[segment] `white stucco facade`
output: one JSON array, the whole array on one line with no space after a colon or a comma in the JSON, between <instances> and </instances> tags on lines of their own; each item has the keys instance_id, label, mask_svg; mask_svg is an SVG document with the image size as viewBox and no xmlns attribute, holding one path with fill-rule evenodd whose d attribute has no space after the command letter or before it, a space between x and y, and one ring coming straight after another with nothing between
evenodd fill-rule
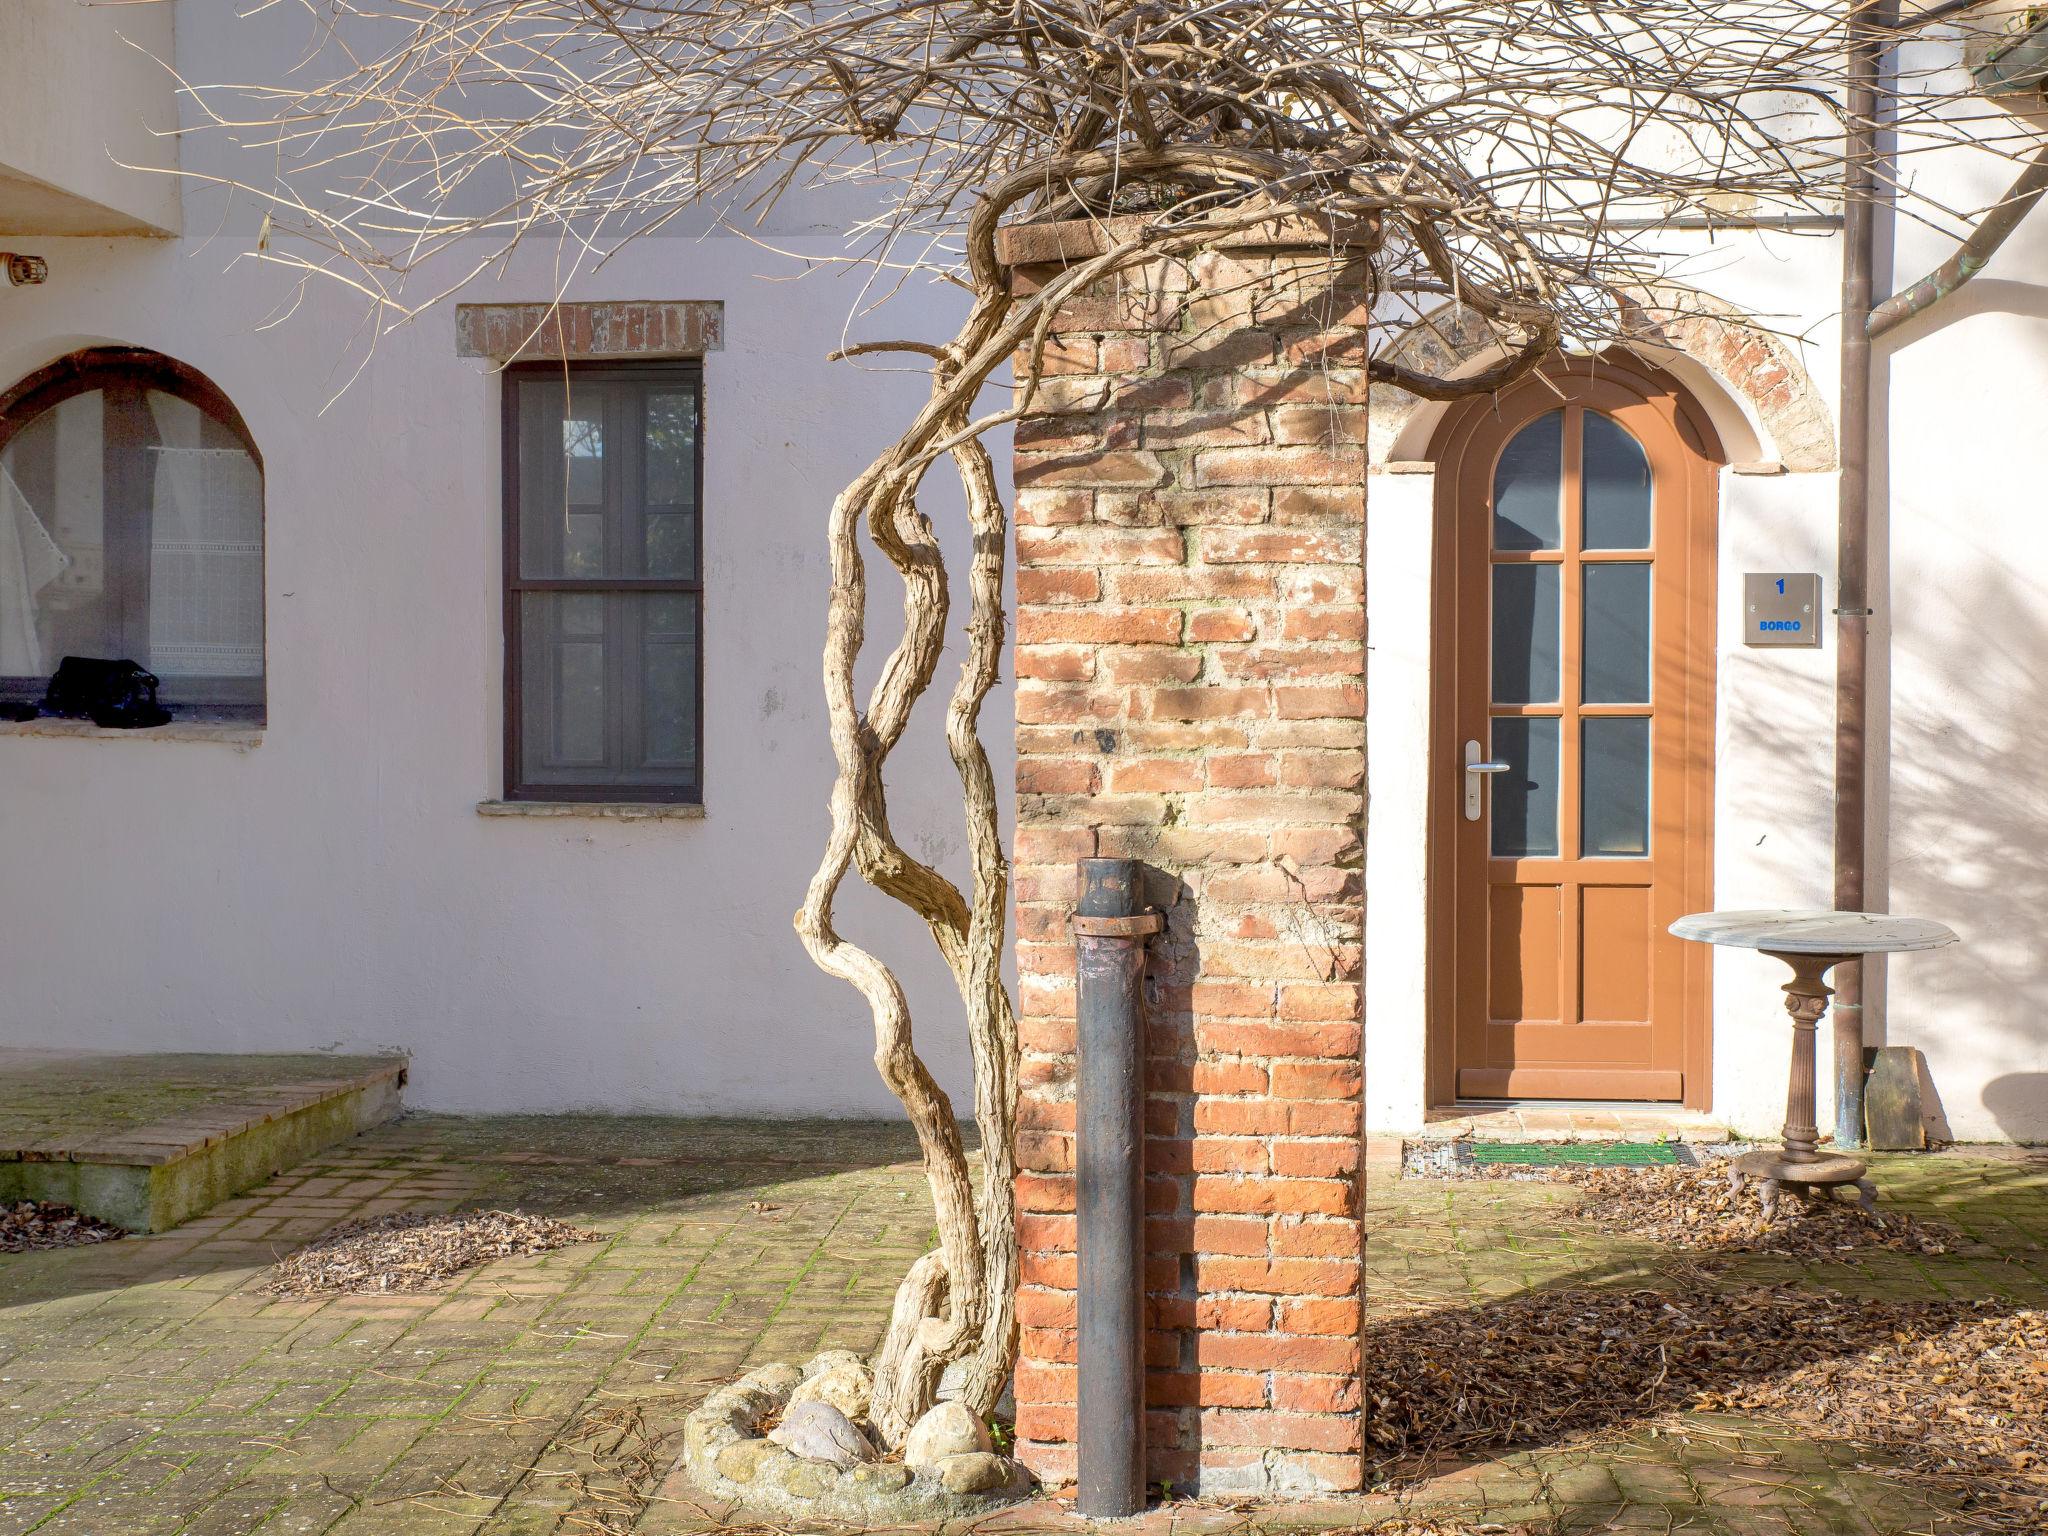
<instances>
[{"instance_id":1,"label":"white stucco facade","mask_svg":"<svg viewBox=\"0 0 2048 1536\"><path fill-rule=\"evenodd\" d=\"M847 331L864 295L821 211L785 214L760 243L727 235L648 238L571 285L571 299L710 300L724 305L724 346L704 359L705 813L701 819L487 818L476 807L501 791L502 623L498 380L489 364L458 357L449 309L381 335L366 363L361 304L245 259L247 214L222 222L219 194L191 185L168 207L142 182L73 169L86 198L166 235L6 237L50 262L45 286L0 292L0 388L83 346L151 347L200 369L236 403L265 457L268 717L262 732L221 739L122 740L0 727L0 1042L128 1050L405 1049L415 1061L410 1101L434 1109L858 1113L890 1110L858 996L811 967L789 926L825 834L830 769L819 683L830 498L924 398L915 372L823 361L847 337L949 335L960 301L940 287L908 288ZM1873 643L1872 905L1948 922L1964 942L1885 969L1873 1029L1925 1052L1947 1133L1961 1140L2048 1140L2048 541L2040 528L2040 403L2048 387L2048 226L2035 219L1955 301L1880 346ZM1748 650L1740 642L1744 570L1819 570L1834 602L1836 476L1725 472L1719 482L1715 905L1725 907L1829 904L1834 649ZM1424 1117L1427 885L1433 476L1407 439L1368 491L1367 1094L1371 1127L1404 1131ZM1688 280L1797 338L1812 393L1832 418L1839 242L1823 234L1724 235L1689 265ZM1785 1037L1774 962L1724 953L1714 965L1713 1114L1745 1130L1770 1132L1782 1116ZM899 961L924 1025L919 1047L956 1094L968 1075L950 987L919 925L889 904L847 893L844 927ZM956 793L934 703L891 781L895 831L917 855L964 876ZM248 33L219 6L183 5L176 56L219 77L251 77L292 49L275 16ZM487 303L544 300L557 293L555 252L538 247L458 297ZM1753 463L1782 457L1732 382L1685 374ZM1908 280L1948 254L1946 235L1901 227L1891 275ZM1939 167L1966 208L1994 199L2007 171L1971 163ZM0 167L91 160L73 144L0 145ZM991 696L985 734L1006 783L1011 700ZM938 489L930 508L956 545L961 524Z\"/></svg>"}]
</instances>

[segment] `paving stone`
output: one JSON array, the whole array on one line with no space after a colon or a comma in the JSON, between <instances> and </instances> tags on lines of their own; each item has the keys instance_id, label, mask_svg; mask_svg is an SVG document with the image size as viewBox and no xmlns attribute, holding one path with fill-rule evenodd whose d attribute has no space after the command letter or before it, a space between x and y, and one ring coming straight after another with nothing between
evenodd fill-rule
<instances>
[{"instance_id":1,"label":"paving stone","mask_svg":"<svg viewBox=\"0 0 2048 1536\"><path fill-rule=\"evenodd\" d=\"M589 1408L641 1401L657 1434L714 1384L751 1365L877 1342L899 1277L932 1236L915 1146L904 1127L552 1117L461 1120L420 1116L359 1137L170 1235L0 1260L0 1536L265 1536L285 1531L313 1536L546 1536L590 1528L568 1475L594 1465L563 1431ZM1697 1433L1654 1438L1633 1429L1596 1442L1503 1452L1384 1500L1356 1501L1328 1519L1274 1515L1273 1527L1356 1524L1370 1512L1443 1511L1505 1523L1560 1516L1571 1530L1682 1530L1708 1536L1888 1536L1969 1529L1861 1452L1729 1415L1695 1415ZM1549 1286L1674 1284L1675 1256L1571 1222L1568 1198L1546 1186L1401 1182L1382 1161L1368 1172L1368 1306L1375 1317L1479 1304ZM1876 1160L1885 1199L1952 1219L1996 1251L1937 1259L1883 1254L1858 1267L1759 1259L1728 1265L1718 1284L1787 1280L1874 1297L1991 1296L2048 1306L2048 1162L1946 1156ZM320 1301L271 1299L256 1289L266 1265L301 1233L380 1208L452 1209L463 1204L518 1207L605 1231L610 1241L493 1265L437 1296ZM692 1530L688 1509L654 1503L641 1522L647 1536Z\"/></svg>"}]
</instances>

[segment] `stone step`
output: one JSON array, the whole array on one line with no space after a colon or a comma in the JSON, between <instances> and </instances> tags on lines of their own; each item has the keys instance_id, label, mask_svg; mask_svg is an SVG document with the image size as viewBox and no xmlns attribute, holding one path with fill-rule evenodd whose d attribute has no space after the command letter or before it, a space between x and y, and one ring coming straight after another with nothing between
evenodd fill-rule
<instances>
[{"instance_id":1,"label":"stone step","mask_svg":"<svg viewBox=\"0 0 2048 1536\"><path fill-rule=\"evenodd\" d=\"M191 1219L215 1204L398 1114L409 1063L405 1056L126 1054L0 1049L0 1201L36 1200L64 1204L128 1230L158 1233Z\"/></svg>"}]
</instances>

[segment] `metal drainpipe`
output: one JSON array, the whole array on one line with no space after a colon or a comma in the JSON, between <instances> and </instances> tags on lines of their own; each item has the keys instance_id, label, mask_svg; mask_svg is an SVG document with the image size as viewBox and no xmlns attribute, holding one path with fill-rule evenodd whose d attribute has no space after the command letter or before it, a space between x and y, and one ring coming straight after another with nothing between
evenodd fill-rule
<instances>
[{"instance_id":1,"label":"metal drainpipe","mask_svg":"<svg viewBox=\"0 0 2048 1536\"><path fill-rule=\"evenodd\" d=\"M1845 109L1848 120L1844 190L1844 250L1840 325L1841 429L1838 513L1837 652L1833 906L1841 910L1863 910L1866 898L1868 579L1869 469L1872 398L1868 320L1872 304L1877 96L1888 0L1850 0L1848 19L1849 62ZM1863 961L1839 964L1834 971L1833 1025L1836 1146L1863 1145L1864 1092Z\"/></svg>"},{"instance_id":2,"label":"metal drainpipe","mask_svg":"<svg viewBox=\"0 0 2048 1536\"><path fill-rule=\"evenodd\" d=\"M1072 922L1077 954L1078 1085L1076 1179L1078 1368L1077 1415L1079 1513L1096 1519L1137 1515L1145 1508L1145 1391L1143 1290L1144 1152L1144 1042L1142 984L1146 939L1164 925L1158 912L1140 912L1140 865L1129 859L1090 858L1079 861L1079 901Z\"/></svg>"}]
</instances>

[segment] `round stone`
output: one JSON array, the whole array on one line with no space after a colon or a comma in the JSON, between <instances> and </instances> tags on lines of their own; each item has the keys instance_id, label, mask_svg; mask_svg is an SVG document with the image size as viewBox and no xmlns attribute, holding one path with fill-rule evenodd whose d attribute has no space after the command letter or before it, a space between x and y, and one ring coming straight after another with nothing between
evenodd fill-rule
<instances>
[{"instance_id":1,"label":"round stone","mask_svg":"<svg viewBox=\"0 0 2048 1536\"><path fill-rule=\"evenodd\" d=\"M857 1352L847 1349L833 1349L819 1352L810 1359L801 1370L801 1377L806 1380L840 1366L851 1365L865 1367L865 1361Z\"/></svg>"},{"instance_id":2,"label":"round stone","mask_svg":"<svg viewBox=\"0 0 2048 1536\"><path fill-rule=\"evenodd\" d=\"M817 1499L831 1491L838 1481L839 1469L828 1462L806 1459L797 1459L784 1476L783 1487L792 1496L808 1499Z\"/></svg>"},{"instance_id":3,"label":"round stone","mask_svg":"<svg viewBox=\"0 0 2048 1536\"><path fill-rule=\"evenodd\" d=\"M782 1448L764 1439L746 1439L724 1447L717 1455L714 1464L719 1474L737 1482L750 1482L756 1477L764 1460L787 1455Z\"/></svg>"},{"instance_id":4,"label":"round stone","mask_svg":"<svg viewBox=\"0 0 2048 1536\"><path fill-rule=\"evenodd\" d=\"M897 1463L873 1463L856 1467L850 1474L851 1483L864 1492L893 1492L910 1485L914 1475L908 1467Z\"/></svg>"},{"instance_id":5,"label":"round stone","mask_svg":"<svg viewBox=\"0 0 2048 1536\"><path fill-rule=\"evenodd\" d=\"M989 1492L1002 1487L1010 1480L1010 1465L1004 1457L989 1452L973 1452L946 1457L937 1464L937 1471L946 1490L958 1496Z\"/></svg>"},{"instance_id":6,"label":"round stone","mask_svg":"<svg viewBox=\"0 0 2048 1536\"><path fill-rule=\"evenodd\" d=\"M818 1402L828 1404L856 1423L866 1418L869 1412L873 1387L873 1378L867 1367L856 1358L836 1362L816 1374L809 1375L790 1392L790 1406L805 1402Z\"/></svg>"},{"instance_id":7,"label":"round stone","mask_svg":"<svg viewBox=\"0 0 2048 1536\"><path fill-rule=\"evenodd\" d=\"M770 1439L803 1458L827 1462L840 1470L876 1459L877 1452L865 1434L839 1409L823 1401L792 1402L780 1424L770 1433Z\"/></svg>"},{"instance_id":8,"label":"round stone","mask_svg":"<svg viewBox=\"0 0 2048 1536\"><path fill-rule=\"evenodd\" d=\"M978 1417L960 1401L938 1404L922 1416L911 1429L903 1444L903 1461L913 1468L933 1467L950 1456L991 1451L992 1445L986 1428Z\"/></svg>"}]
</instances>

